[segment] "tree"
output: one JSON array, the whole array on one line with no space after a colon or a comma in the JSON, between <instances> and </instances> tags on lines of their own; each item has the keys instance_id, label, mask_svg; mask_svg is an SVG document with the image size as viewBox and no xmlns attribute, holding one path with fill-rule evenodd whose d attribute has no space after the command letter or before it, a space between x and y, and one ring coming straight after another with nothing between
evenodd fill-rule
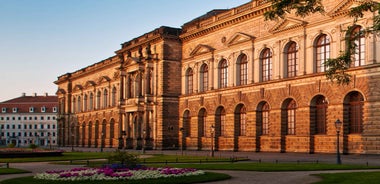
<instances>
[{"instance_id":1,"label":"tree","mask_svg":"<svg viewBox=\"0 0 380 184\"><path fill-rule=\"evenodd\" d=\"M314 13L325 13L324 8L322 4L322 0L267 0L272 3L272 9L264 13L265 20L275 20L280 18L282 19L288 14L294 12L296 16L304 17ZM326 62L324 64L327 68L325 72L326 78L340 85L343 84L349 84L351 81L351 75L347 73L348 68L349 69L352 62L352 55L355 54L356 49L356 45L351 41L347 39L346 42L347 47L346 50L341 52L339 57L330 59ZM378 12L374 17L374 22L373 26L354 36L361 36L361 34L372 33L376 33L380 31L380 3L373 0L362 0L359 5L350 9L348 16L354 19L353 24L359 19L363 17L365 12Z\"/></svg>"}]
</instances>

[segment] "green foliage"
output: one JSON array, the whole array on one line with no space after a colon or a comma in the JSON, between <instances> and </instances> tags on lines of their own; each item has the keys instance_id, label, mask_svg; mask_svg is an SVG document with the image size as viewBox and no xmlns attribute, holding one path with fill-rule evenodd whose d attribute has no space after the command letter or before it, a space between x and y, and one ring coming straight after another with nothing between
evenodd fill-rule
<instances>
[{"instance_id":1,"label":"green foliage","mask_svg":"<svg viewBox=\"0 0 380 184\"><path fill-rule=\"evenodd\" d=\"M6 146L9 148L14 148L15 146L15 144L13 143L11 143Z\"/></svg>"},{"instance_id":2,"label":"green foliage","mask_svg":"<svg viewBox=\"0 0 380 184\"><path fill-rule=\"evenodd\" d=\"M136 166L139 162L138 156L134 154L131 154L125 151L119 150L117 150L109 154L109 156L108 159L110 163L118 162L127 166L128 167L136 167Z\"/></svg>"},{"instance_id":3,"label":"green foliage","mask_svg":"<svg viewBox=\"0 0 380 184\"><path fill-rule=\"evenodd\" d=\"M34 149L38 148L38 145L34 144L30 144L29 147L29 148Z\"/></svg>"},{"instance_id":4,"label":"green foliage","mask_svg":"<svg viewBox=\"0 0 380 184\"><path fill-rule=\"evenodd\" d=\"M284 18L286 14L290 13L294 10L296 15L302 17L304 17L313 13L319 12L320 13L325 13L324 8L321 2L323 0L267 0L272 3L272 9L264 13L265 19L268 20L274 20L280 18Z\"/></svg>"}]
</instances>

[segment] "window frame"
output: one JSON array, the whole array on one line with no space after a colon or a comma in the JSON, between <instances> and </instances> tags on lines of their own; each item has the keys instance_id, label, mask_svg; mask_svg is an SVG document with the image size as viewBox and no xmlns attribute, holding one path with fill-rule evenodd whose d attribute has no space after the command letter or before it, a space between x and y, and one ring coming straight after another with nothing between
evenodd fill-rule
<instances>
[{"instance_id":1,"label":"window frame","mask_svg":"<svg viewBox=\"0 0 380 184\"><path fill-rule=\"evenodd\" d=\"M261 81L264 82L272 80L273 74L273 66L272 59L273 55L270 49L269 48L265 48L261 53L260 57L261 67Z\"/></svg>"}]
</instances>

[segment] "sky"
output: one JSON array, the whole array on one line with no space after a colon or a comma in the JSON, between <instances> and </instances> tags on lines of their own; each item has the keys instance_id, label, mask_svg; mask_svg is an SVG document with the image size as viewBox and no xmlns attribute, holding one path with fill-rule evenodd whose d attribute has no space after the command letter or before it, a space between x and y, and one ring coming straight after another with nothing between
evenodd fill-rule
<instances>
[{"instance_id":1,"label":"sky","mask_svg":"<svg viewBox=\"0 0 380 184\"><path fill-rule=\"evenodd\" d=\"M149 32L161 26L175 27L179 28L185 23L214 9L229 9L246 3L251 0L0 0L0 102L19 97L24 93L29 96L34 94L43 95L47 93L54 96L58 88L54 83L58 76L75 71L103 60L115 55L115 51L121 48L120 44Z\"/></svg>"}]
</instances>

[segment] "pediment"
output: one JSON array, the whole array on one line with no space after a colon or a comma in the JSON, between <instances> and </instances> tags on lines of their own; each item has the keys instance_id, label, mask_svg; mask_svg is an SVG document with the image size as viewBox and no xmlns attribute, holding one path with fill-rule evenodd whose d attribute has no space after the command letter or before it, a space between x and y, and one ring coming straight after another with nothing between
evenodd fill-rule
<instances>
[{"instance_id":1,"label":"pediment","mask_svg":"<svg viewBox=\"0 0 380 184\"><path fill-rule=\"evenodd\" d=\"M361 4L362 0L342 0L340 3L333 8L332 9L331 11L326 14L331 17L344 16L348 14L351 8L355 7Z\"/></svg>"},{"instance_id":2,"label":"pediment","mask_svg":"<svg viewBox=\"0 0 380 184\"><path fill-rule=\"evenodd\" d=\"M107 76L101 76L98 81L99 84L104 82L108 82L112 80Z\"/></svg>"},{"instance_id":3,"label":"pediment","mask_svg":"<svg viewBox=\"0 0 380 184\"><path fill-rule=\"evenodd\" d=\"M125 60L124 65L123 67L127 67L127 66L136 64L140 63L140 59L136 57L129 57Z\"/></svg>"},{"instance_id":4,"label":"pediment","mask_svg":"<svg viewBox=\"0 0 380 184\"><path fill-rule=\"evenodd\" d=\"M238 32L239 33L236 33L226 42L228 46L234 45L245 42L250 41L251 41L256 37L250 36L250 35Z\"/></svg>"},{"instance_id":5,"label":"pediment","mask_svg":"<svg viewBox=\"0 0 380 184\"><path fill-rule=\"evenodd\" d=\"M268 31L271 33L276 33L289 30L294 29L305 26L307 23L307 22L297 19L289 17L286 18L281 20L276 24Z\"/></svg>"},{"instance_id":6,"label":"pediment","mask_svg":"<svg viewBox=\"0 0 380 184\"><path fill-rule=\"evenodd\" d=\"M79 84L76 84L73 89L75 90L73 91L83 90L83 86Z\"/></svg>"},{"instance_id":7,"label":"pediment","mask_svg":"<svg viewBox=\"0 0 380 184\"><path fill-rule=\"evenodd\" d=\"M95 86L97 84L93 81L87 81L85 85L86 88L91 86Z\"/></svg>"},{"instance_id":8,"label":"pediment","mask_svg":"<svg viewBox=\"0 0 380 184\"><path fill-rule=\"evenodd\" d=\"M64 89L60 88L59 88L56 93L58 95L62 95L66 94L66 91Z\"/></svg>"},{"instance_id":9,"label":"pediment","mask_svg":"<svg viewBox=\"0 0 380 184\"><path fill-rule=\"evenodd\" d=\"M190 54L191 57L194 56L200 55L205 53L209 53L215 50L215 49L207 45L199 44L199 46L198 44Z\"/></svg>"}]
</instances>

